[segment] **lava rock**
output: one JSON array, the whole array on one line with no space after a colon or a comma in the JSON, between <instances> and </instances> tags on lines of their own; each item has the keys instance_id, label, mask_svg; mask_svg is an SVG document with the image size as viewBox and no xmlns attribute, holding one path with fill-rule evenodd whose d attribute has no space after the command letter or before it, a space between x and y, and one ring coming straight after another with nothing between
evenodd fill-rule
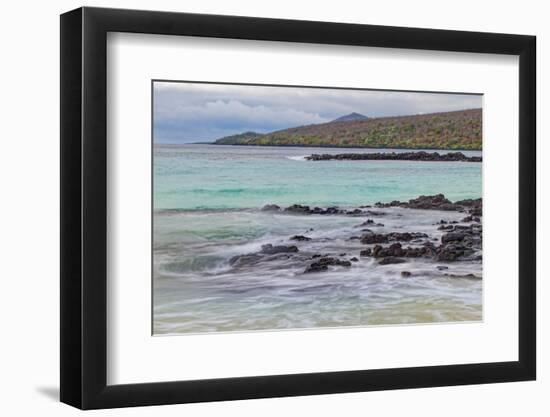
<instances>
[{"instance_id":1,"label":"lava rock","mask_svg":"<svg viewBox=\"0 0 550 417\"><path fill-rule=\"evenodd\" d=\"M324 257L312 263L305 269L304 273L308 273L319 272L327 271L329 266L336 266L351 267L351 262L346 260L341 260L337 258L333 257Z\"/></svg>"},{"instance_id":2,"label":"lava rock","mask_svg":"<svg viewBox=\"0 0 550 417\"><path fill-rule=\"evenodd\" d=\"M362 250L360 252L360 256L362 257L371 256L372 252L372 249L370 248L366 248L368 249Z\"/></svg>"},{"instance_id":3,"label":"lava rock","mask_svg":"<svg viewBox=\"0 0 550 417\"><path fill-rule=\"evenodd\" d=\"M383 258L379 261L380 266L381 265L398 264L407 262L406 261L406 260L401 258L390 256Z\"/></svg>"},{"instance_id":4,"label":"lava rock","mask_svg":"<svg viewBox=\"0 0 550 417\"><path fill-rule=\"evenodd\" d=\"M294 204L284 209L285 212L288 212L300 214L306 214L310 213L311 210L309 206Z\"/></svg>"},{"instance_id":5,"label":"lava rock","mask_svg":"<svg viewBox=\"0 0 550 417\"><path fill-rule=\"evenodd\" d=\"M261 209L261 211L278 211L281 209L280 206L279 206L275 204L265 204Z\"/></svg>"},{"instance_id":6,"label":"lava rock","mask_svg":"<svg viewBox=\"0 0 550 417\"><path fill-rule=\"evenodd\" d=\"M462 241L466 237L466 233L453 231L446 234L441 237L441 241L443 244L451 242Z\"/></svg>"},{"instance_id":7,"label":"lava rock","mask_svg":"<svg viewBox=\"0 0 550 417\"><path fill-rule=\"evenodd\" d=\"M295 235L290 238L290 240L299 241L310 241L311 239L312 238L301 235Z\"/></svg>"},{"instance_id":8,"label":"lava rock","mask_svg":"<svg viewBox=\"0 0 550 417\"><path fill-rule=\"evenodd\" d=\"M315 161L342 160L402 160L425 161L451 161L474 162L482 162L482 158L477 156L469 157L460 152L450 152L443 154L436 152L417 151L415 152L405 152L397 153L393 152L381 153L357 153L335 154L314 154L305 157L306 160Z\"/></svg>"},{"instance_id":9,"label":"lava rock","mask_svg":"<svg viewBox=\"0 0 550 417\"><path fill-rule=\"evenodd\" d=\"M293 245L289 246L281 245L274 246L271 244L265 244L267 245L262 245L261 249L261 253L271 255L281 253L293 253L298 252L298 248L297 247Z\"/></svg>"}]
</instances>

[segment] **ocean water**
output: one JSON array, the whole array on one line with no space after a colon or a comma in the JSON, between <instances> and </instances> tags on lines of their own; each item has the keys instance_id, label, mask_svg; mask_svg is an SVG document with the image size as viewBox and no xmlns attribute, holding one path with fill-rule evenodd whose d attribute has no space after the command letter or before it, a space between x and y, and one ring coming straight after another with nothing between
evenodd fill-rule
<instances>
[{"instance_id":1,"label":"ocean water","mask_svg":"<svg viewBox=\"0 0 550 417\"><path fill-rule=\"evenodd\" d=\"M349 237L362 235L358 227L367 217L294 215L259 211L264 204L273 203L284 207L293 204L351 207L395 200L407 200L423 194L443 193L451 200L481 197L481 163L396 161L306 161L303 157L312 153L377 152L382 150L194 145L156 145L154 151L153 333L158 334L176 334L230 331L274 330L326 327L476 321L482 319L482 283L481 279L457 278L452 276L471 274L481 277L481 261L449 263L444 271L436 268L442 265L427 259L410 259L404 264L380 266L371 258L359 258L359 252L366 246ZM461 213L390 208L367 216L380 224L378 232L415 231L428 233L431 240L438 241L441 235L435 224L438 220L459 221L465 216ZM292 256L274 256L250 265L235 265L230 262L232 257L261 251L261 246L269 243L275 245L296 245L300 251ZM321 273L303 274L304 268L315 254L328 254L345 258L357 257L351 268L336 267ZM292 235L307 235L311 240L303 242L289 241ZM402 271L411 272L411 277L403 278ZM481 155L471 150L467 155Z\"/></svg>"},{"instance_id":2,"label":"ocean water","mask_svg":"<svg viewBox=\"0 0 550 417\"><path fill-rule=\"evenodd\" d=\"M405 200L424 194L444 193L451 200L481 197L481 164L460 162L378 161L306 161L302 157L315 153L330 153L379 152L385 150L369 150L320 148L233 146L206 145L166 145L154 147L154 209L190 209L257 208L268 203L287 205L297 203L323 206L372 204L378 201ZM469 156L480 155L480 151L463 151Z\"/></svg>"}]
</instances>

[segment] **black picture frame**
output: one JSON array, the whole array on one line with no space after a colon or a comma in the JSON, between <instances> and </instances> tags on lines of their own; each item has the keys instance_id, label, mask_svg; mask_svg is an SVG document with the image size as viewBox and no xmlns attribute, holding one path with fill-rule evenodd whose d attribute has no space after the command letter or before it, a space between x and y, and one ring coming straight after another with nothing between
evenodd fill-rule
<instances>
[{"instance_id":1,"label":"black picture frame","mask_svg":"<svg viewBox=\"0 0 550 417\"><path fill-rule=\"evenodd\" d=\"M90 409L290 396L532 380L536 378L536 220L536 38L532 36L273 19L83 7L61 15L61 307L61 401L82 409ZM519 308L519 361L368 370L281 375L119 385L107 385L107 180L106 41L108 32L120 32L311 43L514 55L519 56Z\"/></svg>"}]
</instances>

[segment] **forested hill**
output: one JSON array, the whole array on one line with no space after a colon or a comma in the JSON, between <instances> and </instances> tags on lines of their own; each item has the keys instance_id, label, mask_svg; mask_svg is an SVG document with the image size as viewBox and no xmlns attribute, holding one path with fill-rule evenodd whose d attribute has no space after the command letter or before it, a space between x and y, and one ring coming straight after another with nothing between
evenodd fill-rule
<instances>
[{"instance_id":1,"label":"forested hill","mask_svg":"<svg viewBox=\"0 0 550 417\"><path fill-rule=\"evenodd\" d=\"M388 148L423 149L451 149L482 150L482 109L470 109L459 111L394 117L372 118L340 121L296 127L263 134L248 132L219 139L213 143L223 145L306 146Z\"/></svg>"}]
</instances>

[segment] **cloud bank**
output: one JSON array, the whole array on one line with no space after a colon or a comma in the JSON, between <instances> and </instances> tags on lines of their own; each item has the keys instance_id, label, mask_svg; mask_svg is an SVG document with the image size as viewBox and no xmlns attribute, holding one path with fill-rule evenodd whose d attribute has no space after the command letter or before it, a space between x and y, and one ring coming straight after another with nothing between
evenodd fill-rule
<instances>
[{"instance_id":1,"label":"cloud bank","mask_svg":"<svg viewBox=\"0 0 550 417\"><path fill-rule=\"evenodd\" d=\"M186 143L202 141L213 141L224 136L250 131L265 133L290 127L327 122L346 114L357 112L370 117L394 116L478 108L482 107L482 95L429 93L311 88L254 86L169 82L155 82L153 91L154 97L153 107L154 127L153 131L155 143Z\"/></svg>"}]
</instances>

